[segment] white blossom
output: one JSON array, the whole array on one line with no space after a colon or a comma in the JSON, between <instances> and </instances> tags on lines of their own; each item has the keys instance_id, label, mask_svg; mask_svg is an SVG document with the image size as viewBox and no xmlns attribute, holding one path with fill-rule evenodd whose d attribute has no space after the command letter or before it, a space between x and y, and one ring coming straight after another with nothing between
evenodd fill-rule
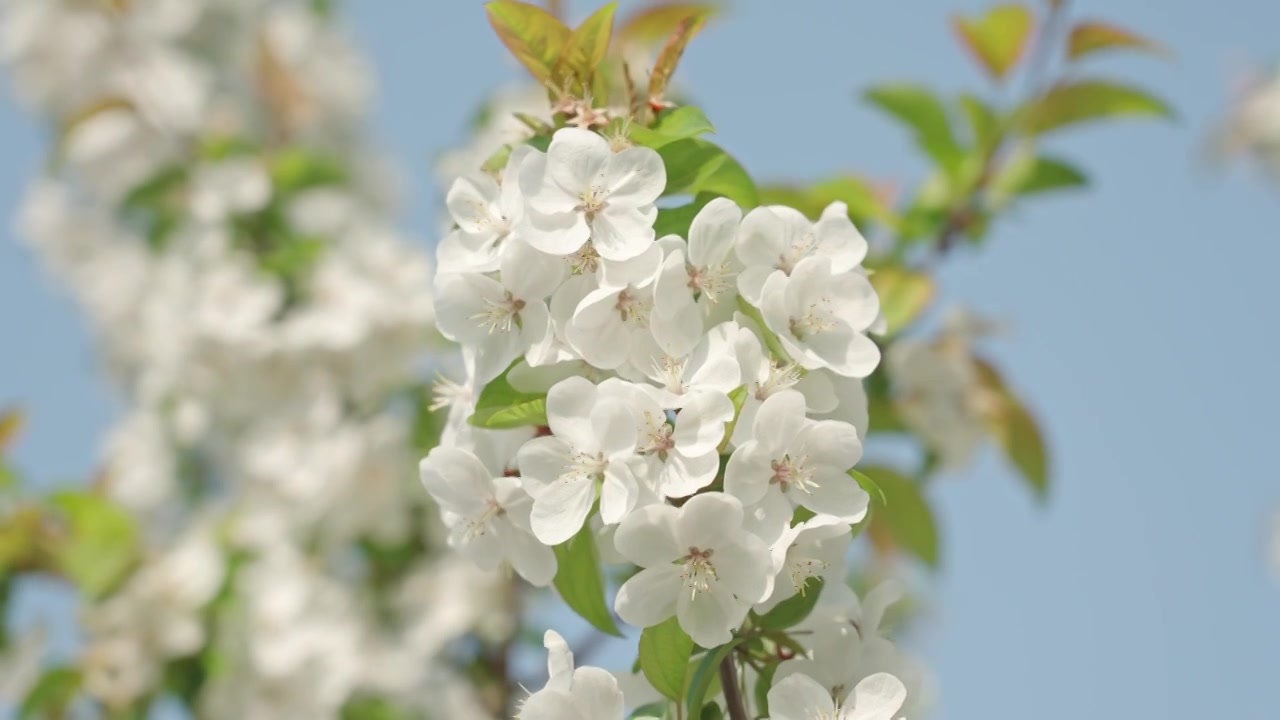
<instances>
[{"instance_id":1,"label":"white blossom","mask_svg":"<svg viewBox=\"0 0 1280 720\"><path fill-rule=\"evenodd\" d=\"M861 456L861 444L855 428L849 424L830 420L816 421L806 418L804 397L796 391L782 391L764 401L754 419L751 439L737 448L731 457L725 472L725 491L739 498L746 505L754 505L769 496L782 496L793 505L806 507L815 513L829 515L850 523L859 522L866 514L870 496L847 473Z\"/></svg>"},{"instance_id":2,"label":"white blossom","mask_svg":"<svg viewBox=\"0 0 1280 720\"><path fill-rule=\"evenodd\" d=\"M760 540L743 529L743 508L737 500L721 493L705 493L694 496L678 509L668 505L650 505L636 510L621 523L615 536L615 545L621 554L644 569L620 587L614 605L622 620L639 627L650 627L676 615L682 628L699 645L710 648L728 642L752 605L764 599L771 591L768 550Z\"/></svg>"},{"instance_id":3,"label":"white blossom","mask_svg":"<svg viewBox=\"0 0 1280 720\"><path fill-rule=\"evenodd\" d=\"M618 523L635 506L639 490L628 462L635 454L637 446L636 421L631 409L620 399L605 396L587 379L573 377L560 382L549 390L546 403L548 423L553 436L532 439L519 450L518 462L525 488L534 499L531 520L533 534L546 545L556 545L569 539L582 528L597 497L599 483L600 516L609 524Z\"/></svg>"},{"instance_id":4,"label":"white blossom","mask_svg":"<svg viewBox=\"0 0 1280 720\"><path fill-rule=\"evenodd\" d=\"M494 569L506 562L535 587L550 584L556 570L556 559L550 548L536 542L528 525L532 501L522 489L518 478L505 475L500 468L487 467L472 453L457 448L437 447L421 463L422 482L444 512L446 525L450 527L450 546L461 551L485 569Z\"/></svg>"},{"instance_id":5,"label":"white blossom","mask_svg":"<svg viewBox=\"0 0 1280 720\"><path fill-rule=\"evenodd\" d=\"M653 150L642 147L630 147L613 154L606 139L593 132L576 128L564 128L556 132L547 151L545 169L534 163L527 164L519 177L529 201L525 237L534 247L552 254L565 255L577 252L589 241L603 259L627 260L643 253L654 241L653 225L657 212L654 203L665 187L666 173L660 156Z\"/></svg>"},{"instance_id":6,"label":"white blossom","mask_svg":"<svg viewBox=\"0 0 1280 720\"><path fill-rule=\"evenodd\" d=\"M898 679L886 673L880 673L866 678L853 687L846 696L833 698L828 690L804 675L794 675L775 683L768 693L771 720L893 720L906 698L906 689Z\"/></svg>"}]
</instances>

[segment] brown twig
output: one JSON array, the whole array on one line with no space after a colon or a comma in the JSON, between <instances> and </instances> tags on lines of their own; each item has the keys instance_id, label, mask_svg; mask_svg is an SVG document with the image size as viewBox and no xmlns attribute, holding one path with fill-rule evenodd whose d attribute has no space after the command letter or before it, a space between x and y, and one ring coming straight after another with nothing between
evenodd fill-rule
<instances>
[{"instance_id":1,"label":"brown twig","mask_svg":"<svg viewBox=\"0 0 1280 720\"><path fill-rule=\"evenodd\" d=\"M723 659L720 665L719 670L722 687L730 720L749 720L739 685L732 652Z\"/></svg>"}]
</instances>

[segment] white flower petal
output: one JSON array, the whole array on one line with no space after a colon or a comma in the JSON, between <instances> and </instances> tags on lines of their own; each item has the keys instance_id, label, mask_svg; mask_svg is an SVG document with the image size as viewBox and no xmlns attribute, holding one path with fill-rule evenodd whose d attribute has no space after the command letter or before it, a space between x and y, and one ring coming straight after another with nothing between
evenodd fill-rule
<instances>
[{"instance_id":1,"label":"white flower petal","mask_svg":"<svg viewBox=\"0 0 1280 720\"><path fill-rule=\"evenodd\" d=\"M828 690L806 675L795 674L776 682L768 693L768 697L771 720L810 720L814 718L835 717L835 706Z\"/></svg>"},{"instance_id":2,"label":"white flower petal","mask_svg":"<svg viewBox=\"0 0 1280 720\"><path fill-rule=\"evenodd\" d=\"M635 627L645 628L659 624L676 613L676 597L681 591L680 567L671 563L644 569L630 578L619 588L615 600L615 611L623 621Z\"/></svg>"},{"instance_id":3,"label":"white flower petal","mask_svg":"<svg viewBox=\"0 0 1280 720\"><path fill-rule=\"evenodd\" d=\"M642 567L655 567L669 564L684 554L687 550L679 545L676 534L676 519L679 511L673 506L662 504L639 508L622 521L614 535L614 546L626 559Z\"/></svg>"}]
</instances>

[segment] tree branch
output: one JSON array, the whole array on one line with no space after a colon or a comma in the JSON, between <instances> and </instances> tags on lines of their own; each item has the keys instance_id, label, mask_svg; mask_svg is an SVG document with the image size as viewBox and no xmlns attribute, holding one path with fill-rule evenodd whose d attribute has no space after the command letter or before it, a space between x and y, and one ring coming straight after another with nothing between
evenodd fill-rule
<instances>
[{"instance_id":1,"label":"tree branch","mask_svg":"<svg viewBox=\"0 0 1280 720\"><path fill-rule=\"evenodd\" d=\"M732 652L722 660L719 669L721 682L730 720L750 720L745 707L739 684Z\"/></svg>"}]
</instances>

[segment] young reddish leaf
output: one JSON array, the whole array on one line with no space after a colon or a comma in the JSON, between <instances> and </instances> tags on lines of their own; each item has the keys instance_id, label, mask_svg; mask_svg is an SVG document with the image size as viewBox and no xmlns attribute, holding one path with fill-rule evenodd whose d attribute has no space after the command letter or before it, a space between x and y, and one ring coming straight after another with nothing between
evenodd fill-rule
<instances>
[{"instance_id":1,"label":"young reddish leaf","mask_svg":"<svg viewBox=\"0 0 1280 720\"><path fill-rule=\"evenodd\" d=\"M596 70L603 62L608 52L613 30L613 21L618 2L612 2L599 9L571 33L562 50L552 72L552 81L558 90L567 86L579 96L589 87Z\"/></svg>"},{"instance_id":2,"label":"young reddish leaf","mask_svg":"<svg viewBox=\"0 0 1280 720\"><path fill-rule=\"evenodd\" d=\"M491 24L503 43L540 83L551 84L557 61L571 34L570 30L553 15L540 7L515 0L497 0L484 5Z\"/></svg>"},{"instance_id":3,"label":"young reddish leaf","mask_svg":"<svg viewBox=\"0 0 1280 720\"><path fill-rule=\"evenodd\" d=\"M651 74L649 88L649 104L656 112L667 106L664 98L671 78L688 44L701 29L706 19L706 15L691 15L682 20L668 38L666 43L659 54Z\"/></svg>"},{"instance_id":4,"label":"young reddish leaf","mask_svg":"<svg viewBox=\"0 0 1280 720\"><path fill-rule=\"evenodd\" d=\"M1024 127L1032 134L1042 134L1059 128L1110 117L1141 116L1173 118L1173 112L1164 102L1139 89L1105 80L1081 80L1059 84L1021 110Z\"/></svg>"},{"instance_id":5,"label":"young reddish leaf","mask_svg":"<svg viewBox=\"0 0 1280 720\"><path fill-rule=\"evenodd\" d=\"M1046 444L1033 415L1009 389L995 368L985 361L977 360L980 381L991 392L996 401L988 419L990 429L1007 456L1033 491L1038 499L1045 500L1049 487L1048 464Z\"/></svg>"},{"instance_id":6,"label":"young reddish leaf","mask_svg":"<svg viewBox=\"0 0 1280 720\"><path fill-rule=\"evenodd\" d=\"M991 9L982 17L974 19L957 16L953 18L953 26L961 41L982 65L992 77L998 80L1003 79L1022 57L1032 33L1034 19L1031 11L1023 5L1001 5Z\"/></svg>"},{"instance_id":7,"label":"young reddish leaf","mask_svg":"<svg viewBox=\"0 0 1280 720\"><path fill-rule=\"evenodd\" d=\"M17 409L8 409L0 412L0 453L3 453L7 448L16 438L21 429L24 422L24 417L22 412Z\"/></svg>"},{"instance_id":8,"label":"young reddish leaf","mask_svg":"<svg viewBox=\"0 0 1280 720\"><path fill-rule=\"evenodd\" d=\"M686 18L698 16L708 20L720 10L715 4L704 2L676 2L657 5L643 9L631 16L621 23L617 35L624 42L646 45L652 45L668 37Z\"/></svg>"},{"instance_id":9,"label":"young reddish leaf","mask_svg":"<svg viewBox=\"0 0 1280 720\"><path fill-rule=\"evenodd\" d=\"M1118 26L1096 21L1085 21L1076 25L1070 34L1068 45L1068 57L1073 60L1097 52L1114 49L1132 49L1160 55L1168 55L1168 50L1163 45Z\"/></svg>"}]
</instances>

